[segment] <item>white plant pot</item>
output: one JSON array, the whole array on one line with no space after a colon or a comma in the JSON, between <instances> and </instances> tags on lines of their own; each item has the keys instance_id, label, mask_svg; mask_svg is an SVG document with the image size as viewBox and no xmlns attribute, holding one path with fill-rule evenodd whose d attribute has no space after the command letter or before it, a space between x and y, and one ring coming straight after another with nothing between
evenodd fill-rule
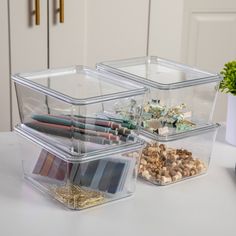
<instances>
[{"instance_id":1,"label":"white plant pot","mask_svg":"<svg viewBox=\"0 0 236 236\"><path fill-rule=\"evenodd\" d=\"M231 144L235 146L236 146L236 96L229 94L228 95L228 100L227 115L226 132L226 141Z\"/></svg>"}]
</instances>

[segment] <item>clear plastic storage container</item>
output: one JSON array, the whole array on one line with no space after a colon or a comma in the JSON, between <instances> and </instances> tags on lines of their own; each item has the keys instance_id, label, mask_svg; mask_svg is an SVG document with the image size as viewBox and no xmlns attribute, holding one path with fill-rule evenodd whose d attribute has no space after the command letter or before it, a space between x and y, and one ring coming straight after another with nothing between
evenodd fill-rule
<instances>
[{"instance_id":1,"label":"clear plastic storage container","mask_svg":"<svg viewBox=\"0 0 236 236\"><path fill-rule=\"evenodd\" d=\"M131 81L144 85L151 89L148 100L144 107L144 111L142 117L142 127L151 133L164 136L185 131L194 129L208 124L212 119L218 87L221 78L218 74L214 74L199 70L191 67L153 56L145 57L115 61L101 63L97 65L97 69L128 78Z\"/></svg>"},{"instance_id":2,"label":"clear plastic storage container","mask_svg":"<svg viewBox=\"0 0 236 236\"><path fill-rule=\"evenodd\" d=\"M84 159L76 159L70 156L69 154L49 145L31 134L27 133L18 126L14 129L18 135L19 145L21 152L19 153L22 158L24 177L32 183L37 189L62 203L67 208L79 210L98 205L129 196L134 193L139 164L140 157L144 143L140 141L123 148L117 147L110 151L104 151L88 158Z\"/></svg>"},{"instance_id":3,"label":"clear plastic storage container","mask_svg":"<svg viewBox=\"0 0 236 236\"><path fill-rule=\"evenodd\" d=\"M217 123L204 127L189 131L183 132L179 134L172 135L167 139L164 137L157 137L154 140L152 135L147 132L141 132L141 138L147 142L146 146L143 150L140 163L139 172L140 177L156 185L167 185L201 175L206 173L209 165L210 164L211 154L217 131L219 126Z\"/></svg>"},{"instance_id":4,"label":"clear plastic storage container","mask_svg":"<svg viewBox=\"0 0 236 236\"><path fill-rule=\"evenodd\" d=\"M135 132L139 123L144 99L147 89L139 85L136 85L120 76L104 74L95 70L89 69L82 66L74 66L72 67L59 69L47 70L39 72L18 74L11 76L15 83L22 128L49 143L54 145L58 148L63 150L74 156L76 155L80 158L85 157L93 153L102 149L112 149L119 145L124 146L135 141L136 137Z\"/></svg>"}]
</instances>

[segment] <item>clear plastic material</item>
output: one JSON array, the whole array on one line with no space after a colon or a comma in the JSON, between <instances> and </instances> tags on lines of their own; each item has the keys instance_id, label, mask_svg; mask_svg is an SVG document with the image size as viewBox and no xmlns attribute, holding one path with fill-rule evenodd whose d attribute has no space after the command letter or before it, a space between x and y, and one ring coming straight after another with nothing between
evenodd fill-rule
<instances>
[{"instance_id":1,"label":"clear plastic material","mask_svg":"<svg viewBox=\"0 0 236 236\"><path fill-rule=\"evenodd\" d=\"M80 66L73 66L75 67L42 71L40 72L19 74L11 76L15 83L20 114L21 122L21 128L39 138L74 156L82 158L102 149L108 149L112 150L115 146L134 142L137 139L134 131L138 129L143 103L147 89L139 85L136 85L118 76L104 74L100 72Z\"/></svg>"},{"instance_id":2,"label":"clear plastic material","mask_svg":"<svg viewBox=\"0 0 236 236\"><path fill-rule=\"evenodd\" d=\"M211 122L218 88L218 85L222 78L217 74L208 73L191 67L153 56L148 57L136 58L117 61L104 62L97 65L98 70L122 76L136 83L144 85L150 89L150 93L147 102L144 107L144 111L142 117L142 126L145 130L158 136L166 136L191 130L204 126Z\"/></svg>"},{"instance_id":3,"label":"clear plastic material","mask_svg":"<svg viewBox=\"0 0 236 236\"><path fill-rule=\"evenodd\" d=\"M141 132L141 138L147 142L146 146L143 150L140 163L139 172L140 177L156 185L162 186L175 183L181 181L201 175L206 173L210 163L211 154L217 131L219 126L218 124L213 124L206 127L189 131L173 136L170 139L162 138L151 139L154 137L147 132Z\"/></svg>"},{"instance_id":4,"label":"clear plastic material","mask_svg":"<svg viewBox=\"0 0 236 236\"><path fill-rule=\"evenodd\" d=\"M143 146L143 141L132 144L124 148L114 148L113 152L100 154L85 160L78 159L74 161L70 161L64 158L63 153L59 150L52 148L23 132L21 132L16 128L15 132L18 134L18 139L20 150L20 155L22 159L23 169L25 179L29 180L32 185L42 192L57 200L69 209L79 210L95 206L129 196L134 193L140 157Z\"/></svg>"}]
</instances>

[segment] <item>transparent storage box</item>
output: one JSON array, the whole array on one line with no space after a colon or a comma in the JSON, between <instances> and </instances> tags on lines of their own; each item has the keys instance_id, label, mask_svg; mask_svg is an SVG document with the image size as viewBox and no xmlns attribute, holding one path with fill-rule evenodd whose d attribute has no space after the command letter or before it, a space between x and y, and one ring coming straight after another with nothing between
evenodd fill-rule
<instances>
[{"instance_id":1,"label":"transparent storage box","mask_svg":"<svg viewBox=\"0 0 236 236\"><path fill-rule=\"evenodd\" d=\"M134 131L137 130L142 110L143 103L147 89L142 86L133 84L133 83L115 75L109 75L81 66L74 66L68 68L54 69L31 73L24 73L13 75L12 78L15 84L21 121L21 128L31 132L36 136L53 145L79 158L82 158L102 149L108 149L112 150L115 146L125 146L130 143L135 142L136 136Z\"/></svg>"},{"instance_id":2,"label":"transparent storage box","mask_svg":"<svg viewBox=\"0 0 236 236\"><path fill-rule=\"evenodd\" d=\"M153 140L153 136L148 132L141 132L141 138L146 141L146 145L142 153L139 170L139 176L144 179L156 185L166 185L174 183L198 176L206 173L210 163L212 149L214 144L219 124L213 124L193 130L171 135L168 139L160 136Z\"/></svg>"},{"instance_id":3,"label":"transparent storage box","mask_svg":"<svg viewBox=\"0 0 236 236\"><path fill-rule=\"evenodd\" d=\"M110 151L104 151L88 158L84 159L76 159L72 157L67 153L62 151L39 139L33 135L27 133L18 126L15 129L18 139L20 150L19 154L22 158L23 170L25 179L30 181L31 184L43 193L58 201L68 208L72 209L79 210L98 205L129 196L134 193L138 171L140 157L144 144L143 140L122 148L117 147Z\"/></svg>"},{"instance_id":4,"label":"transparent storage box","mask_svg":"<svg viewBox=\"0 0 236 236\"><path fill-rule=\"evenodd\" d=\"M97 69L100 71L104 71L127 78L134 82L147 86L150 90L149 97L144 107L144 111L142 117L142 127L146 130L157 135L166 136L171 134L178 133L204 126L209 123L212 119L218 87L221 78L218 74L214 74L199 70L188 66L153 56L145 57L122 60L118 61L104 62L97 65Z\"/></svg>"}]
</instances>

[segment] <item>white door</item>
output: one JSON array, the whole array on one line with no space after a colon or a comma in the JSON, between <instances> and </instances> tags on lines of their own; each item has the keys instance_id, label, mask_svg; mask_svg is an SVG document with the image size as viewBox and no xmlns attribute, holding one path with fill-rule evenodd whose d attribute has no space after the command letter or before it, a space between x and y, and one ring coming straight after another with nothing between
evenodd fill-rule
<instances>
[{"instance_id":1,"label":"white door","mask_svg":"<svg viewBox=\"0 0 236 236\"><path fill-rule=\"evenodd\" d=\"M94 67L96 63L106 60L113 60L146 55L147 43L148 21L149 0L108 0L101 0L97 1L91 0L86 0L86 8L85 23L86 27L85 52L85 63L90 66Z\"/></svg>"},{"instance_id":2,"label":"white door","mask_svg":"<svg viewBox=\"0 0 236 236\"><path fill-rule=\"evenodd\" d=\"M162 57L168 58L199 67L206 70L214 72L219 72L227 61L236 59L236 0L180 0L176 1L166 0L152 0L151 3L150 28L149 41L149 54L158 55ZM220 121L225 120L226 108L226 96L224 95L220 94L216 107L215 116L215 120Z\"/></svg>"},{"instance_id":3,"label":"white door","mask_svg":"<svg viewBox=\"0 0 236 236\"><path fill-rule=\"evenodd\" d=\"M0 1L0 105L1 113L0 132L3 131L9 131L10 129L11 118L10 115L10 86L9 65L9 50L8 29L8 16L7 11L8 7L7 0L4 0Z\"/></svg>"},{"instance_id":4,"label":"white door","mask_svg":"<svg viewBox=\"0 0 236 236\"><path fill-rule=\"evenodd\" d=\"M30 71L46 69L48 65L47 55L47 1L39 1L39 7L37 10L35 5L35 1L31 0L9 0L10 27L11 65L11 73L14 74L20 72L28 72ZM12 117L13 119L12 124L13 126L20 122L19 118L18 109L15 92L14 86L13 85L11 90L12 94ZM40 20L36 26L36 9Z\"/></svg>"},{"instance_id":5,"label":"white door","mask_svg":"<svg viewBox=\"0 0 236 236\"><path fill-rule=\"evenodd\" d=\"M80 65L84 64L84 57L85 25L85 0L72 0L68 1L60 0L56 0L52 1L49 1L49 31L49 68L64 67L74 65Z\"/></svg>"}]
</instances>

